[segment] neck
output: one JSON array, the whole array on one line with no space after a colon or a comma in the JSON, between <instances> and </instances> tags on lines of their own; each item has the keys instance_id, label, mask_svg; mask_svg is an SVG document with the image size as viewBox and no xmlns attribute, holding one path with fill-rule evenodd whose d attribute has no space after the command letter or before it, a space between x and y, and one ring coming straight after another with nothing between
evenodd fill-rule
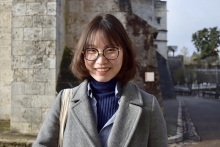
<instances>
[{"instance_id":1,"label":"neck","mask_svg":"<svg viewBox=\"0 0 220 147\"><path fill-rule=\"evenodd\" d=\"M110 81L106 82L99 82L94 79L91 80L90 84L93 91L94 92L98 94L98 93L102 94L100 93L107 93L115 91L115 88L117 83L117 79L115 78L111 79Z\"/></svg>"}]
</instances>

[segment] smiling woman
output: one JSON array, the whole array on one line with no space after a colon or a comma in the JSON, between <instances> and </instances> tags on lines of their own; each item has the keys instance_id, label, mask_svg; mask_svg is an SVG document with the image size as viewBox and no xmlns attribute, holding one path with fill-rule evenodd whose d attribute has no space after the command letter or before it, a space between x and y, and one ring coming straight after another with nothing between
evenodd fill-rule
<instances>
[{"instance_id":1,"label":"smiling woman","mask_svg":"<svg viewBox=\"0 0 220 147\"><path fill-rule=\"evenodd\" d=\"M89 146L96 147L120 147L124 146L135 147L167 147L167 133L164 118L157 100L154 96L143 91L137 87L134 83L130 82L135 76L138 65L136 61L134 49L130 40L121 22L113 15L107 14L103 16L97 16L87 25L82 34L78 43L71 66L72 70L76 77L83 81L80 85L72 89L74 94L70 99L70 107L63 135L63 141L61 146L66 147L74 146L75 147L85 147ZM44 122L33 147L58 146L59 131L61 124L59 123L62 95L65 95L62 90L57 97Z\"/></svg>"}]
</instances>

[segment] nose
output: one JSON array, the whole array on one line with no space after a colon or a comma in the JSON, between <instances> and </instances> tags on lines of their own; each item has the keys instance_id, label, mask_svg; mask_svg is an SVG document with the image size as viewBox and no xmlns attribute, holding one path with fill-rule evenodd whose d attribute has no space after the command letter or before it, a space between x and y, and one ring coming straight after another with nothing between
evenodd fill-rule
<instances>
[{"instance_id":1,"label":"nose","mask_svg":"<svg viewBox=\"0 0 220 147\"><path fill-rule=\"evenodd\" d=\"M98 57L96 60L96 63L100 64L104 64L108 62L108 60L104 57L103 52L99 52Z\"/></svg>"}]
</instances>

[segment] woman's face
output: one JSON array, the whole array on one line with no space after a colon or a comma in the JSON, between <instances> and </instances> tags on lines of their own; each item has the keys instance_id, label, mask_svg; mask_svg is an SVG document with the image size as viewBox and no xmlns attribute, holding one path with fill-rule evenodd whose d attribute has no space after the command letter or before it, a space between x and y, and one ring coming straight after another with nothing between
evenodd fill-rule
<instances>
[{"instance_id":1,"label":"woman's face","mask_svg":"<svg viewBox=\"0 0 220 147\"><path fill-rule=\"evenodd\" d=\"M110 60L106 59L103 55L98 56L98 58L94 61L89 61L84 58L85 65L90 74L96 81L101 82L106 82L110 80L116 76L119 72L122 66L123 58L123 51L124 50L120 49L118 57L114 60ZM103 43L106 42L101 36L99 32L97 32L94 37L95 37L94 40L93 44L88 47L96 48L99 52L103 52L104 49L110 45Z\"/></svg>"}]
</instances>

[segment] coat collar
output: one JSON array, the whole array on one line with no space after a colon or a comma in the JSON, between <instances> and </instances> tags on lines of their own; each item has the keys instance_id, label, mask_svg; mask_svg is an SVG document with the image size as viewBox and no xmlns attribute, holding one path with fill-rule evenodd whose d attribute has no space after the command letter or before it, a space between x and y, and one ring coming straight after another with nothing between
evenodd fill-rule
<instances>
[{"instance_id":1,"label":"coat collar","mask_svg":"<svg viewBox=\"0 0 220 147\"><path fill-rule=\"evenodd\" d=\"M130 141L139 121L141 115L143 102L141 98L140 91L137 86L131 83L127 83L122 89L122 93L119 108L116 115L116 118L113 125L108 141L108 146L126 146L129 142ZM71 100L71 111L74 118L77 122L79 124L80 128L85 135L91 146L97 147L101 146L101 145L95 122L92 110L89 99L88 100L87 89L88 81L86 80L80 84L77 88L76 92Z\"/></svg>"}]
</instances>

